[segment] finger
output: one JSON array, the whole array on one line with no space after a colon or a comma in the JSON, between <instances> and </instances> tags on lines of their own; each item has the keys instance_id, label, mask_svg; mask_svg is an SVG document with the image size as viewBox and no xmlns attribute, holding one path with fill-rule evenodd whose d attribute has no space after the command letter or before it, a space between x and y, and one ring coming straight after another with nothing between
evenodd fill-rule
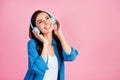
<instances>
[{"instance_id":1,"label":"finger","mask_svg":"<svg viewBox=\"0 0 120 80\"><path fill-rule=\"evenodd\" d=\"M40 39L43 43L47 41L46 40L45 37L41 34L39 36Z\"/></svg>"},{"instance_id":2,"label":"finger","mask_svg":"<svg viewBox=\"0 0 120 80\"><path fill-rule=\"evenodd\" d=\"M60 24L58 20L56 20L56 21L57 26L61 25Z\"/></svg>"},{"instance_id":3,"label":"finger","mask_svg":"<svg viewBox=\"0 0 120 80\"><path fill-rule=\"evenodd\" d=\"M61 22L57 20L56 23L59 30L61 27Z\"/></svg>"},{"instance_id":4,"label":"finger","mask_svg":"<svg viewBox=\"0 0 120 80\"><path fill-rule=\"evenodd\" d=\"M44 36L41 34L39 35L41 39L44 39Z\"/></svg>"},{"instance_id":5,"label":"finger","mask_svg":"<svg viewBox=\"0 0 120 80\"><path fill-rule=\"evenodd\" d=\"M55 25L54 30L57 30L57 26L56 27Z\"/></svg>"},{"instance_id":6,"label":"finger","mask_svg":"<svg viewBox=\"0 0 120 80\"><path fill-rule=\"evenodd\" d=\"M36 34L36 32L34 31L32 31L35 36Z\"/></svg>"},{"instance_id":7,"label":"finger","mask_svg":"<svg viewBox=\"0 0 120 80\"><path fill-rule=\"evenodd\" d=\"M36 38L37 37L39 36L39 33L36 31L32 31Z\"/></svg>"}]
</instances>

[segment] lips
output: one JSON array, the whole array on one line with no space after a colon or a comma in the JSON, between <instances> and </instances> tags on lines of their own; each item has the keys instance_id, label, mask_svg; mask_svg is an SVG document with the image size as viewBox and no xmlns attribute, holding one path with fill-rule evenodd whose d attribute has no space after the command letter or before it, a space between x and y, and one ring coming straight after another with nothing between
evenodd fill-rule
<instances>
[{"instance_id":1,"label":"lips","mask_svg":"<svg viewBox=\"0 0 120 80\"><path fill-rule=\"evenodd\" d=\"M48 25L44 27L44 29L48 29L52 26Z\"/></svg>"}]
</instances>

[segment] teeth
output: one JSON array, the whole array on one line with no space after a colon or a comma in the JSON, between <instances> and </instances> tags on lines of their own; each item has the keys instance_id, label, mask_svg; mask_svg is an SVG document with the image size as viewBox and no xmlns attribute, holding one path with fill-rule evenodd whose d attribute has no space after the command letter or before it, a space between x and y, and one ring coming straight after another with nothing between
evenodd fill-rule
<instances>
[{"instance_id":1,"label":"teeth","mask_svg":"<svg viewBox=\"0 0 120 80\"><path fill-rule=\"evenodd\" d=\"M46 26L43 28L47 29L51 26L49 25L47 26Z\"/></svg>"}]
</instances>

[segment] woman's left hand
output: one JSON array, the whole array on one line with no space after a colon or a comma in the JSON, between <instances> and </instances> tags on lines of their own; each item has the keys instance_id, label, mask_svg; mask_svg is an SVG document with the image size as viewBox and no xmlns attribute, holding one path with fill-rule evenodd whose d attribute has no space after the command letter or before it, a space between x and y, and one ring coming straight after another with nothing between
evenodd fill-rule
<instances>
[{"instance_id":1,"label":"woman's left hand","mask_svg":"<svg viewBox=\"0 0 120 80\"><path fill-rule=\"evenodd\" d=\"M60 21L56 20L56 26L54 28L54 32L56 36L57 34L58 38L62 32L62 27Z\"/></svg>"}]
</instances>

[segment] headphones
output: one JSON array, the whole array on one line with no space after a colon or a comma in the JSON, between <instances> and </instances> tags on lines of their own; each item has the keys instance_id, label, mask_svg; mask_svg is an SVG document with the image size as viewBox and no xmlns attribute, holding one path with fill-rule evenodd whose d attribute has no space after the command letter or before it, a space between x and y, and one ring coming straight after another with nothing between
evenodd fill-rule
<instances>
[{"instance_id":1,"label":"headphones","mask_svg":"<svg viewBox=\"0 0 120 80\"><path fill-rule=\"evenodd\" d=\"M34 28L31 21L33 20L30 21L30 25L32 29L32 30L38 32L40 35L40 31L36 25ZM56 19L53 17L49 18L51 19L53 24L55 25L56 23Z\"/></svg>"}]
</instances>

